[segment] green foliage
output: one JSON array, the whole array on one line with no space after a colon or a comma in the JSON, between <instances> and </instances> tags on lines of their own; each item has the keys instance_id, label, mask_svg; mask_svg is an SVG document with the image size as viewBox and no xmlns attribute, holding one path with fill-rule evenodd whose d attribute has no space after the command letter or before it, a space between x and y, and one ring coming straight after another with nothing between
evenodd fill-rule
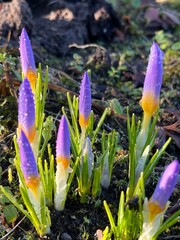
<instances>
[{"instance_id":1,"label":"green foliage","mask_svg":"<svg viewBox=\"0 0 180 240\"><path fill-rule=\"evenodd\" d=\"M87 128L85 133L81 132L79 128L78 119L78 98L74 96L71 100L70 93L67 93L67 96L71 120L72 121L68 120L69 127L70 132L71 146L74 161L78 161L77 171L76 171L78 186L79 193L81 197L81 202L87 202L87 196L92 194L95 198L100 194L101 184L100 186L103 169L104 160L107 153L109 165L109 175L111 179L112 168L115 157L117 140L116 135L114 130L108 135L106 140L106 134L107 133L103 132L102 137L102 150L100 156L97 158L95 163L92 163L92 174L90 177L88 173L89 171L89 156L92 154L90 148L84 157L83 154L83 146L85 138L90 135L91 139L92 149L94 149L95 144L97 141L97 136L100 132L101 127L106 117L109 113L110 109L106 108L99 121L95 129L94 128L94 116L93 111L91 114L89 124ZM62 112L66 116L67 120L68 118L64 108L62 108ZM72 161L72 166L74 169L74 164ZM107 151L103 151L104 148Z\"/></svg>"},{"instance_id":2,"label":"green foliage","mask_svg":"<svg viewBox=\"0 0 180 240\"><path fill-rule=\"evenodd\" d=\"M10 204L9 205L4 207L4 215L8 223L14 223L16 220L18 216L18 214L17 209L13 206L15 205Z\"/></svg>"},{"instance_id":3,"label":"green foliage","mask_svg":"<svg viewBox=\"0 0 180 240\"><path fill-rule=\"evenodd\" d=\"M12 71L15 76L19 79L21 79L21 77L17 70L16 71L17 58L13 57L12 55L5 52L0 52L0 76L3 76L4 75L6 71ZM2 80L2 78L0 78L0 83Z\"/></svg>"},{"instance_id":4,"label":"green foliage","mask_svg":"<svg viewBox=\"0 0 180 240\"><path fill-rule=\"evenodd\" d=\"M0 190L0 201L1 205L0 210L2 207L3 213L5 218L8 223L14 223L16 220L18 216L18 214L17 210L14 206L14 205L11 204L9 200L3 193L1 189ZM9 187L7 186L3 188L10 194L12 194Z\"/></svg>"},{"instance_id":5,"label":"green foliage","mask_svg":"<svg viewBox=\"0 0 180 240\"><path fill-rule=\"evenodd\" d=\"M111 67L109 71L108 70L109 77L110 79L115 80L120 78L120 71L119 70L114 68L115 67Z\"/></svg>"},{"instance_id":6,"label":"green foliage","mask_svg":"<svg viewBox=\"0 0 180 240\"><path fill-rule=\"evenodd\" d=\"M76 53L74 54L73 55L73 61L69 64L77 70L77 71L82 72L84 67L84 62L81 56Z\"/></svg>"},{"instance_id":7,"label":"green foliage","mask_svg":"<svg viewBox=\"0 0 180 240\"><path fill-rule=\"evenodd\" d=\"M110 106L115 113L118 114L123 114L123 109L119 101L115 98L114 97L111 101L110 99Z\"/></svg>"},{"instance_id":8,"label":"green foliage","mask_svg":"<svg viewBox=\"0 0 180 240\"><path fill-rule=\"evenodd\" d=\"M49 161L44 160L43 162L41 158L38 159L38 167L41 178L42 183L44 191L46 202L48 206L52 206L53 204L53 195L55 186L55 181L54 164L54 157L51 153L51 149L49 144L48 147L48 149Z\"/></svg>"},{"instance_id":9,"label":"green foliage","mask_svg":"<svg viewBox=\"0 0 180 240\"><path fill-rule=\"evenodd\" d=\"M130 240L132 239L136 240L138 236L141 229L142 221L142 207L141 196L135 197L131 199L132 204L130 206L129 203L129 199L125 201L125 197L124 192L121 192L119 204L119 207L117 215L117 222L115 222L110 209L105 200L104 202L104 206L110 223L111 229L109 233L112 238L113 235L114 239L126 239ZM104 236L104 240L108 239L112 239L107 235L107 237Z\"/></svg>"}]
</instances>

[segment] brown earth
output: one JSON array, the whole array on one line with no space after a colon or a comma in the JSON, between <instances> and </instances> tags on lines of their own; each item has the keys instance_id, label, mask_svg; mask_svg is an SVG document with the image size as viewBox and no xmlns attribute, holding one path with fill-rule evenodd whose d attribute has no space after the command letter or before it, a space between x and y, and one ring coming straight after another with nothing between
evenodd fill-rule
<instances>
[{"instance_id":1,"label":"brown earth","mask_svg":"<svg viewBox=\"0 0 180 240\"><path fill-rule=\"evenodd\" d=\"M145 37L147 43L152 38L157 30L174 30L177 26L177 20L158 13L159 9L153 1L142 1L141 7L133 19L128 6L121 1L117 1L119 12L115 12L110 4L102 0L75 1L41 0L37 1L14 0L0 2L0 46L8 51L15 50L15 56L19 56L18 49L19 45L18 40L21 30L25 27L31 39L35 55L36 63L40 62L45 66L48 62L50 83L47 100L46 113L50 113L56 118L65 99L64 93L68 90L78 94L82 72L88 68L92 68L92 83L93 109L98 119L110 99L117 98L125 110L126 105L131 105L131 112L135 112L137 116L143 113L138 104L141 94L139 87L142 87L146 67L147 59L149 52L143 42ZM122 156L127 154L128 143L127 138L125 113L118 115L113 113L106 120L103 127L107 130L114 128L120 133L120 144L123 149L118 153L119 157L114 166L111 184L108 190L103 189L98 199L89 198L88 204L80 204L76 189L76 183L69 193L64 212L51 211L52 223L51 234L45 239L93 239L97 229L104 229L109 223L102 202L106 199L116 217L120 191L126 190L128 182L128 163L126 158L122 160ZM168 97L170 99L163 98L161 105L162 109L158 123L160 131L155 145L161 148L167 137L172 136L173 140L155 172L147 184L147 197L151 195L156 183L153 179L159 176L167 162L180 157L179 116L179 104L178 95ZM1 146L2 150L0 154L3 172L1 181L3 185L7 184L7 169L10 163L5 160L14 158L12 139L8 138L9 133L14 134L16 130L17 120L12 117L17 115L17 105L14 97L8 96L7 104L0 111L0 116L7 111L7 127L10 131L4 134ZM122 53L124 48L128 48L134 36L141 39L142 43L134 44L136 52L130 56L131 60L125 63L125 68L111 78L108 74L111 67L118 68L119 61L115 53ZM15 229L8 239L39 239L26 218L22 223L20 228ZM172 214L173 208L179 209L179 191L177 188L171 199L172 204L166 215L166 219ZM178 222L172 230L161 235L158 239L175 239L171 236L179 234L180 226ZM16 92L20 83L20 79L9 87ZM171 88L165 83L161 91L166 92ZM136 18L142 23L137 28L133 25ZM178 88L177 74L173 83L174 89ZM12 228L5 221L2 230ZM0 96L1 104L5 98ZM20 67L18 62L17 69L20 73ZM78 53L78 59L73 56Z\"/></svg>"}]
</instances>

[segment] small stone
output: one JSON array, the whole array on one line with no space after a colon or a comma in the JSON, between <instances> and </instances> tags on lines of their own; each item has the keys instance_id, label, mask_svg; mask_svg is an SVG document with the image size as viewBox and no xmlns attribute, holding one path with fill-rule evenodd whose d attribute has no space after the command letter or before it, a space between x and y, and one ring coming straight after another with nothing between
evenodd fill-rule
<instances>
[{"instance_id":1,"label":"small stone","mask_svg":"<svg viewBox=\"0 0 180 240\"><path fill-rule=\"evenodd\" d=\"M64 232L61 236L61 240L72 240L72 238L69 234L65 233Z\"/></svg>"}]
</instances>

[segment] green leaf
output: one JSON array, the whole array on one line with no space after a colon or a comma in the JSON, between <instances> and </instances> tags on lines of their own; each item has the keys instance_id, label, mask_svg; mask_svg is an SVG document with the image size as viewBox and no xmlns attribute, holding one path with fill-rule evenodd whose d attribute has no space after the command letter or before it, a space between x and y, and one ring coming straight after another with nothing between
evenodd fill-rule
<instances>
[{"instance_id":1,"label":"green leaf","mask_svg":"<svg viewBox=\"0 0 180 240\"><path fill-rule=\"evenodd\" d=\"M3 73L3 67L1 63L0 65L0 75L4 74Z\"/></svg>"},{"instance_id":2,"label":"green leaf","mask_svg":"<svg viewBox=\"0 0 180 240\"><path fill-rule=\"evenodd\" d=\"M141 4L141 0L131 0L131 3L132 7L137 8L139 8Z\"/></svg>"},{"instance_id":3,"label":"green leaf","mask_svg":"<svg viewBox=\"0 0 180 240\"><path fill-rule=\"evenodd\" d=\"M180 50L180 42L177 42L173 44L171 48L174 50Z\"/></svg>"},{"instance_id":4,"label":"green leaf","mask_svg":"<svg viewBox=\"0 0 180 240\"><path fill-rule=\"evenodd\" d=\"M9 203L9 199L3 194L1 190L0 191L0 203L5 204L5 203ZM11 190L10 192L9 187L5 186L7 187L4 187L4 188L7 192L11 194Z\"/></svg>"},{"instance_id":5,"label":"green leaf","mask_svg":"<svg viewBox=\"0 0 180 240\"><path fill-rule=\"evenodd\" d=\"M117 99L115 98L113 98L110 102L110 106L115 113L118 114L122 114L123 113L123 109L121 105Z\"/></svg>"},{"instance_id":6,"label":"green leaf","mask_svg":"<svg viewBox=\"0 0 180 240\"><path fill-rule=\"evenodd\" d=\"M14 205L11 204L4 207L4 215L8 223L11 223L12 221L12 223L16 221L18 214L17 210L14 206Z\"/></svg>"}]
</instances>

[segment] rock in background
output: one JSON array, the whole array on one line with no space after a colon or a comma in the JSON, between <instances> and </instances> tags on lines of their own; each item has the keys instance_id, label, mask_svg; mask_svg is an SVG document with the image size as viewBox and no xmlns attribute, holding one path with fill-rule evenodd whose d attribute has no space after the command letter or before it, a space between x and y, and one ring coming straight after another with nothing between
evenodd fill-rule
<instances>
[{"instance_id":1,"label":"rock in background","mask_svg":"<svg viewBox=\"0 0 180 240\"><path fill-rule=\"evenodd\" d=\"M17 46L17 40L23 27L25 27L31 39L34 46L38 49L42 47L49 53L58 56L66 55L69 51L69 45L74 43L83 45L90 42L94 42L99 40L104 41L111 41L115 34L115 30L121 26L115 12L110 5L103 0L93 1L95 0L82 1L38 0L39 1L31 0L13 0L10 2L5 2L0 4L0 13L1 17L0 22L0 44L2 45L8 41L9 45Z\"/></svg>"}]
</instances>

